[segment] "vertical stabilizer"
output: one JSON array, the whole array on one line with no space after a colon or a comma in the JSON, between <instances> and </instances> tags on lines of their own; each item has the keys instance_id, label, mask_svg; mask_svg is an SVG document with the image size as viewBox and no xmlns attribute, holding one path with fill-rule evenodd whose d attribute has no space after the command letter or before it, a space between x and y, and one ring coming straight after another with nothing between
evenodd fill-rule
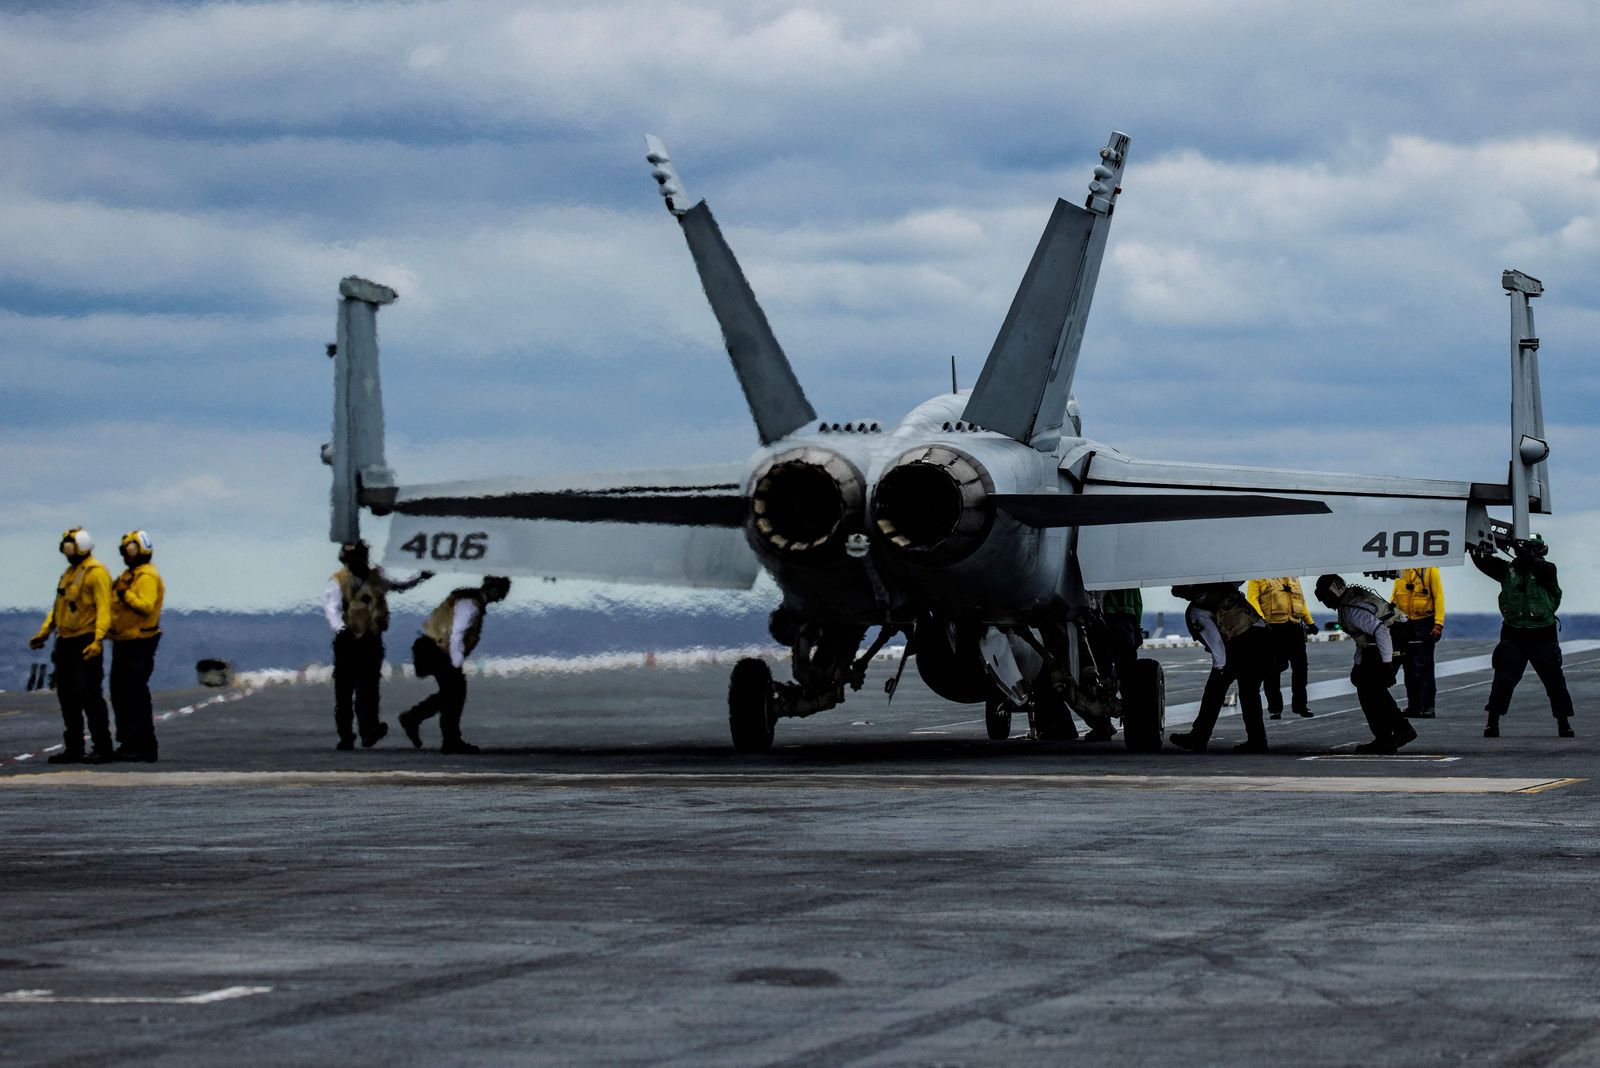
<instances>
[{"instance_id":1,"label":"vertical stabilizer","mask_svg":"<svg viewBox=\"0 0 1600 1068\"><path fill-rule=\"evenodd\" d=\"M691 204L663 143L652 135L646 135L647 157L670 212L679 219L706 296L719 323L728 352L764 446L784 437L815 419L815 414L738 263L704 200Z\"/></svg>"},{"instance_id":2,"label":"vertical stabilizer","mask_svg":"<svg viewBox=\"0 0 1600 1068\"><path fill-rule=\"evenodd\" d=\"M360 540L360 507L364 504L384 505L392 501L396 482L384 456L384 427L376 325L377 309L398 299L393 289L353 276L341 280L336 341L331 354L335 362L333 440L324 451L324 460L333 468L330 539L338 544Z\"/></svg>"},{"instance_id":3,"label":"vertical stabilizer","mask_svg":"<svg viewBox=\"0 0 1600 1068\"><path fill-rule=\"evenodd\" d=\"M1115 131L1100 154L1083 208L1058 200L966 407L963 419L1047 451L1054 448L1069 422L1067 410L1074 372L1124 169L1129 137Z\"/></svg>"}]
</instances>

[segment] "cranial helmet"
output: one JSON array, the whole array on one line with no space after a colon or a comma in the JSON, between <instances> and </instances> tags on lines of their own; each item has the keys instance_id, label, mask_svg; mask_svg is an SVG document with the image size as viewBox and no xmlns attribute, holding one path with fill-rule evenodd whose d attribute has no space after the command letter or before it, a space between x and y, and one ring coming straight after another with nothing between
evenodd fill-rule
<instances>
[{"instance_id":1,"label":"cranial helmet","mask_svg":"<svg viewBox=\"0 0 1600 1068\"><path fill-rule=\"evenodd\" d=\"M511 580L507 577L501 576L486 576L483 580L481 589L493 599L502 599L508 595L511 584Z\"/></svg>"},{"instance_id":2,"label":"cranial helmet","mask_svg":"<svg viewBox=\"0 0 1600 1068\"><path fill-rule=\"evenodd\" d=\"M1319 577L1315 586L1315 595L1318 601L1332 608L1348 586L1338 574L1326 574Z\"/></svg>"},{"instance_id":3,"label":"cranial helmet","mask_svg":"<svg viewBox=\"0 0 1600 1068\"><path fill-rule=\"evenodd\" d=\"M62 554L70 557L75 556L85 556L92 552L94 545L93 537L84 529L80 527L73 527L63 532L59 547Z\"/></svg>"},{"instance_id":4,"label":"cranial helmet","mask_svg":"<svg viewBox=\"0 0 1600 1068\"><path fill-rule=\"evenodd\" d=\"M134 558L149 559L153 553L153 543L145 531L136 529L128 532L122 537L119 547L124 556L131 554Z\"/></svg>"}]
</instances>

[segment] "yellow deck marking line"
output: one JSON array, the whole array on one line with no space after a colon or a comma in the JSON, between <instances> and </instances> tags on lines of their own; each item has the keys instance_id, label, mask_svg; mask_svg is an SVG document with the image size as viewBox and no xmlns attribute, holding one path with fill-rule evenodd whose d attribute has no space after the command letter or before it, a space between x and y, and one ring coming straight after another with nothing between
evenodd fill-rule
<instances>
[{"instance_id":1,"label":"yellow deck marking line","mask_svg":"<svg viewBox=\"0 0 1600 1068\"><path fill-rule=\"evenodd\" d=\"M1516 791L1521 794L1536 794L1587 781L1581 778L1562 778L1531 787Z\"/></svg>"},{"instance_id":2,"label":"yellow deck marking line","mask_svg":"<svg viewBox=\"0 0 1600 1068\"><path fill-rule=\"evenodd\" d=\"M390 786L569 788L684 788L725 789L779 787L789 789L989 787L1114 788L1156 791L1338 793L1505 794L1552 788L1585 780L1491 777L1158 775L907 773L874 774L822 772L639 773L439 772L384 771L130 772L76 770L0 777L0 788L55 787L139 788L144 787L343 787Z\"/></svg>"}]
</instances>

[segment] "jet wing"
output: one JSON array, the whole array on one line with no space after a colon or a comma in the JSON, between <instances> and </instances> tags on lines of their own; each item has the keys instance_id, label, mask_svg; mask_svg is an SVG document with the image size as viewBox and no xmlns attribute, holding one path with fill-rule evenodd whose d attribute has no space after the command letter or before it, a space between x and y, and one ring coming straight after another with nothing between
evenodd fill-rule
<instances>
[{"instance_id":1,"label":"jet wing","mask_svg":"<svg viewBox=\"0 0 1600 1068\"><path fill-rule=\"evenodd\" d=\"M1467 546L1489 538L1489 520L1472 483L1409 478L1137 460L1108 449L1094 454L1080 474L1081 493L1087 496L1193 495L1213 500L1232 495L1323 503L1326 512L1176 520L1168 522L1088 526L1079 529L1077 555L1087 589L1103 589L1245 579L1266 575L1303 575L1462 564Z\"/></svg>"},{"instance_id":2,"label":"jet wing","mask_svg":"<svg viewBox=\"0 0 1600 1068\"><path fill-rule=\"evenodd\" d=\"M400 486L387 510L391 515L384 563L391 567L585 579L625 583L748 589L761 569L745 540L741 464L683 469L665 469L558 478L519 478Z\"/></svg>"}]
</instances>

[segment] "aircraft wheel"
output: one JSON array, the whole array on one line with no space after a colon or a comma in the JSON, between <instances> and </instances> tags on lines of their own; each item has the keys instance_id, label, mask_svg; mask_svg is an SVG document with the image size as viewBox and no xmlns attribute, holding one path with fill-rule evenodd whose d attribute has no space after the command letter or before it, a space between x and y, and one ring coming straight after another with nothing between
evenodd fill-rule
<instances>
[{"instance_id":1,"label":"aircraft wheel","mask_svg":"<svg viewBox=\"0 0 1600 1068\"><path fill-rule=\"evenodd\" d=\"M728 695L730 730L735 751L743 753L764 753L770 751L774 738L774 720L771 714L772 679L770 667L761 659L748 658L738 661L731 674Z\"/></svg>"},{"instance_id":2,"label":"aircraft wheel","mask_svg":"<svg viewBox=\"0 0 1600 1068\"><path fill-rule=\"evenodd\" d=\"M1136 661L1134 677L1124 697L1123 729L1126 746L1130 751L1144 753L1161 751L1165 734L1165 693L1163 668L1159 661L1147 658Z\"/></svg>"},{"instance_id":3,"label":"aircraft wheel","mask_svg":"<svg viewBox=\"0 0 1600 1068\"><path fill-rule=\"evenodd\" d=\"M1011 731L1015 707L1009 700L991 698L986 702L985 723L988 737L992 740L1001 741L1009 738Z\"/></svg>"},{"instance_id":4,"label":"aircraft wheel","mask_svg":"<svg viewBox=\"0 0 1600 1068\"><path fill-rule=\"evenodd\" d=\"M1034 698L1034 726L1039 739L1049 741L1074 741L1078 735L1067 705L1048 687L1041 687Z\"/></svg>"}]
</instances>

